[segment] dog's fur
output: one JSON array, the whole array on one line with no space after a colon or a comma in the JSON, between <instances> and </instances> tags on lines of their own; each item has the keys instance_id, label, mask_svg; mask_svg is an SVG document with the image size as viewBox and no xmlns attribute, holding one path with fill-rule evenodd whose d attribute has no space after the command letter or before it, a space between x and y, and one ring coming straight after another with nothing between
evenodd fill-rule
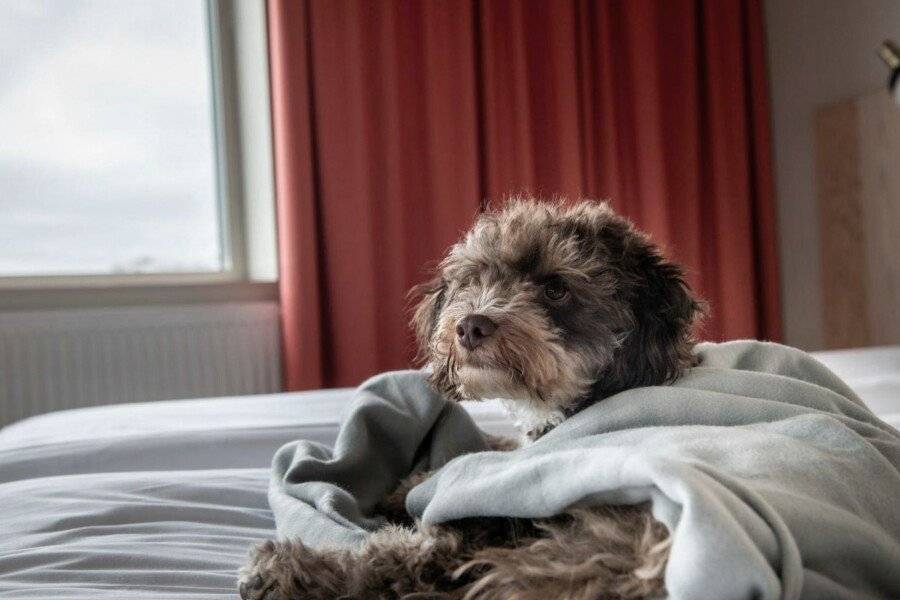
<instances>
[{"instance_id":1,"label":"dog's fur","mask_svg":"<svg viewBox=\"0 0 900 600\"><path fill-rule=\"evenodd\" d=\"M431 384L448 398L463 400L501 399L528 441L536 440L570 415L621 390L671 382L694 362L692 328L702 308L684 282L682 269L665 259L650 239L602 203L583 201L571 206L513 198L502 210L484 212L465 238L451 248L432 282L415 289L419 301L412 320L423 357L431 366ZM406 492L428 474L415 474L381 503L381 512L395 523L373 534L361 549L313 551L298 541L267 542L255 550L240 579L243 598L456 598L492 600L643 598L661 595L669 542L667 529L652 518L646 506L578 509L548 520L470 519L439 525L413 524L403 508ZM462 342L460 323L468 314L488 317L497 329L470 350ZM492 446L508 450L510 442L494 440Z\"/></svg>"}]
</instances>

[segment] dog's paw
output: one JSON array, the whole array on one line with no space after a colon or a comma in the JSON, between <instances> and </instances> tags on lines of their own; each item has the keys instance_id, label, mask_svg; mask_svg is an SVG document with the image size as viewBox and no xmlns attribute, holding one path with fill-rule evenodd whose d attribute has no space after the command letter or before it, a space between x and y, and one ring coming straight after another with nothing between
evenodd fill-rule
<instances>
[{"instance_id":1,"label":"dog's paw","mask_svg":"<svg viewBox=\"0 0 900 600\"><path fill-rule=\"evenodd\" d=\"M239 572L238 589L243 600L331 600L353 597L349 594L346 572L350 565L347 555L338 555L333 552L313 550L299 541L269 541L259 544L251 553L248 563Z\"/></svg>"},{"instance_id":2,"label":"dog's paw","mask_svg":"<svg viewBox=\"0 0 900 600\"><path fill-rule=\"evenodd\" d=\"M252 550L248 563L242 567L239 573L238 588L242 600L288 600L288 595L282 590L279 580L285 575L278 570L282 568L278 559L280 549L277 543L271 540L263 543Z\"/></svg>"},{"instance_id":3,"label":"dog's paw","mask_svg":"<svg viewBox=\"0 0 900 600\"><path fill-rule=\"evenodd\" d=\"M276 583L270 580L268 581L258 574L248 574L246 577L242 576L239 580L239 592L242 600L279 600L286 597L281 593Z\"/></svg>"}]
</instances>

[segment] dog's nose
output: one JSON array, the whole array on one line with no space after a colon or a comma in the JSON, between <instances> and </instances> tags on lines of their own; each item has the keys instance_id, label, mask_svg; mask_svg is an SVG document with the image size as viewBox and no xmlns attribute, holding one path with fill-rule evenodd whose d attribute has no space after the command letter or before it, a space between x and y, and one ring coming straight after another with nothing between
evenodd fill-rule
<instances>
[{"instance_id":1,"label":"dog's nose","mask_svg":"<svg viewBox=\"0 0 900 600\"><path fill-rule=\"evenodd\" d=\"M474 350L496 331L497 327L496 323L486 316L479 314L470 314L459 321L456 327L456 332L461 345L470 351Z\"/></svg>"}]
</instances>

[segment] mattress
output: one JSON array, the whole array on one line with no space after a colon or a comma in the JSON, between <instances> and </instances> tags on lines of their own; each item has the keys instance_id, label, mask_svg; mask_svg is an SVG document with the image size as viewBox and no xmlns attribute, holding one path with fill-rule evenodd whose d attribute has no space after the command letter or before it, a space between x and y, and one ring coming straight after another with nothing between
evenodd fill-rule
<instances>
[{"instance_id":1,"label":"mattress","mask_svg":"<svg viewBox=\"0 0 900 600\"><path fill-rule=\"evenodd\" d=\"M331 444L351 397L351 389L106 406L53 413L28 419L0 430L0 598L235 599L235 573L253 542L273 536L274 524L266 499L269 461L277 447L298 437ZM824 354L818 356L853 386L874 410L900 426L900 347ZM482 427L497 434L513 431L497 403L467 403L467 408Z\"/></svg>"},{"instance_id":2,"label":"mattress","mask_svg":"<svg viewBox=\"0 0 900 600\"><path fill-rule=\"evenodd\" d=\"M900 346L877 347L820 352L812 354L846 382L880 418L900 429Z\"/></svg>"}]
</instances>

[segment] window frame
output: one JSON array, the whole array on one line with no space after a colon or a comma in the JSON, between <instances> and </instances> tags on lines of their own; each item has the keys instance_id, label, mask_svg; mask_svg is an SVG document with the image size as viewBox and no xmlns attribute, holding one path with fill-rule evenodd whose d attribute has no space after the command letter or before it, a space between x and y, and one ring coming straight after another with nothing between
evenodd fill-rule
<instances>
[{"instance_id":1,"label":"window frame","mask_svg":"<svg viewBox=\"0 0 900 600\"><path fill-rule=\"evenodd\" d=\"M135 291L147 292L148 303L165 302L167 296L182 302L195 298L199 301L219 300L274 298L277 267L275 240L274 176L269 92L266 14L265 0L205 0L210 61L216 192L219 214L219 240L224 253L223 270L216 272L145 273L123 274L74 274L19 276L0 276L0 310L13 309L24 304L31 308L42 307L45 296L51 305L64 305L68 295L77 306L91 304L90 297L97 297L96 304L138 304Z\"/></svg>"}]
</instances>

